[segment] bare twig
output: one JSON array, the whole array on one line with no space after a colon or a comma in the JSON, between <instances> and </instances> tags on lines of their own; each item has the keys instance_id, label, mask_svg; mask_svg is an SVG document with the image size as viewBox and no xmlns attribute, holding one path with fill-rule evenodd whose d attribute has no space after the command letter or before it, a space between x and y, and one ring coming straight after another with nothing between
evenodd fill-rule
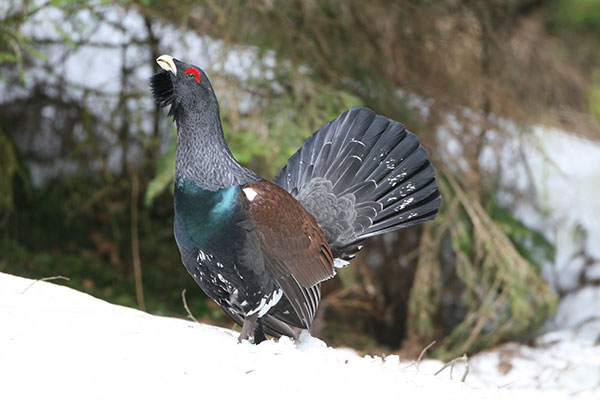
<instances>
[{"instance_id":1,"label":"bare twig","mask_svg":"<svg viewBox=\"0 0 600 400\"><path fill-rule=\"evenodd\" d=\"M436 342L434 339L433 341L422 350L417 360L416 365L417 373L419 370L420 363L424 355Z\"/></svg>"},{"instance_id":2,"label":"bare twig","mask_svg":"<svg viewBox=\"0 0 600 400\"><path fill-rule=\"evenodd\" d=\"M461 378L461 382L465 382L469 372L469 362L466 353L464 353L462 359L463 357L464 369L463 375Z\"/></svg>"},{"instance_id":3,"label":"bare twig","mask_svg":"<svg viewBox=\"0 0 600 400\"><path fill-rule=\"evenodd\" d=\"M437 371L434 375L437 375L450 366L451 368L450 373L450 377L452 380L452 374L454 366L458 361L462 361L464 365L464 372L462 377L461 378L461 382L465 382L467 376L469 372L469 367L468 358L466 354L462 354L464 355L460 357L458 357L445 364L441 369Z\"/></svg>"},{"instance_id":4,"label":"bare twig","mask_svg":"<svg viewBox=\"0 0 600 400\"><path fill-rule=\"evenodd\" d=\"M414 361L405 367L405 369L406 369L414 365L415 365L418 373L419 370L420 363L422 359L422 358L427 351L428 350L437 342L434 340L422 350L417 360L415 361Z\"/></svg>"},{"instance_id":5,"label":"bare twig","mask_svg":"<svg viewBox=\"0 0 600 400\"><path fill-rule=\"evenodd\" d=\"M36 283L40 281L47 281L56 280L60 279L68 281L70 280L69 278L61 275L57 276L54 276L41 278L34 281L21 292L21 294L23 294L28 290Z\"/></svg>"},{"instance_id":6,"label":"bare twig","mask_svg":"<svg viewBox=\"0 0 600 400\"><path fill-rule=\"evenodd\" d=\"M187 304L186 297L185 298L186 289L183 289L181 294L184 307L187 312L189 318L190 318L197 323L200 323L193 315L190 310Z\"/></svg>"},{"instance_id":7,"label":"bare twig","mask_svg":"<svg viewBox=\"0 0 600 400\"><path fill-rule=\"evenodd\" d=\"M131 237L132 257L132 261L134 273L136 295L138 306L141 310L146 310L144 295L142 276L142 270L139 245L138 216L139 183L139 180L136 169L132 169L131 174Z\"/></svg>"}]
</instances>

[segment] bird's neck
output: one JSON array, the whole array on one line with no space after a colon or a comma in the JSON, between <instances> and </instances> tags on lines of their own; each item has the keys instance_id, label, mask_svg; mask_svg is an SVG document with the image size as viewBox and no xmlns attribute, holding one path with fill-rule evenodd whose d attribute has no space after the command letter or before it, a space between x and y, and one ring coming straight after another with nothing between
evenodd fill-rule
<instances>
[{"instance_id":1,"label":"bird's neck","mask_svg":"<svg viewBox=\"0 0 600 400\"><path fill-rule=\"evenodd\" d=\"M225 141L218 109L211 112L207 112L203 115L199 113L189 117L183 116L177 122L177 136L176 169L175 173L176 179L183 179L194 183L203 189L212 191L257 181L261 179L253 172L240 165L234 158Z\"/></svg>"}]
</instances>

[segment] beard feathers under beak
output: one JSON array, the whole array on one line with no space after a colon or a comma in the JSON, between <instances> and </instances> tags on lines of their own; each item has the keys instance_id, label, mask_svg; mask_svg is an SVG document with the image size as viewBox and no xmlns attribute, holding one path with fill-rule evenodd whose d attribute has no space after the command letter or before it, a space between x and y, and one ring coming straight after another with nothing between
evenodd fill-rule
<instances>
[{"instance_id":1,"label":"beard feathers under beak","mask_svg":"<svg viewBox=\"0 0 600 400\"><path fill-rule=\"evenodd\" d=\"M162 108L166 107L170 105L170 109L168 115L173 117L177 122L180 108L175 95L175 90L174 86L176 78L177 69L172 56L166 55L162 55L155 60L163 70L153 75L150 79L151 90L158 105Z\"/></svg>"},{"instance_id":2,"label":"beard feathers under beak","mask_svg":"<svg viewBox=\"0 0 600 400\"><path fill-rule=\"evenodd\" d=\"M150 81L151 90L158 105L162 108L169 106L171 106L168 115L172 116L175 118L178 107L177 106L172 79L172 75L166 70L163 70L151 76Z\"/></svg>"}]
</instances>

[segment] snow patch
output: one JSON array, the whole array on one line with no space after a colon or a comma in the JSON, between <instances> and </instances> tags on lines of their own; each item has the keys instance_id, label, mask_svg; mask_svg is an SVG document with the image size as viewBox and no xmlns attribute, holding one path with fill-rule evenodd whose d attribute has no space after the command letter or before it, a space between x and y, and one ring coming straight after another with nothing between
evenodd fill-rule
<instances>
[{"instance_id":1,"label":"snow patch","mask_svg":"<svg viewBox=\"0 0 600 400\"><path fill-rule=\"evenodd\" d=\"M596 345L591 341L583 340L577 335L567 331L559 331L546 334L536 339L534 347L526 346L516 343L508 343L493 350L476 356L471 360L472 382L484 384L494 384L508 389L529 388L533 387L543 390L554 390L561 391L566 398L596 399L600 398L600 346Z\"/></svg>"},{"instance_id":2,"label":"snow patch","mask_svg":"<svg viewBox=\"0 0 600 400\"><path fill-rule=\"evenodd\" d=\"M304 331L297 342L288 338L266 341L258 345L237 342L237 332L173 318L153 316L143 312L105 302L63 286L16 277L0 273L0 374L3 378L1 390L2 398L13 399L51 398L80 399L83 392L91 399L122 398L160 399L186 397L201 394L203 398L239 396L231 391L231 381L248 393L267 398L306 399L316 395L325 398L402 398L478 400L487 399L528 400L541 399L548 400L565 398L563 383L586 382L577 398L597 398L600 392L587 386L591 377L597 379L598 370L595 359L587 357L583 368L579 368L577 374L589 374L577 381L560 381L551 388L528 386L529 376L516 387L499 388L485 362L475 361L466 383L459 382L460 370L451 381L446 374L432 375L443 363L433 360L422 361L419 373L409 361L402 361L395 355L384 357L360 357L354 351L333 349ZM576 348L577 361L584 358L586 348ZM527 365L529 370L541 372L533 362Z\"/></svg>"}]
</instances>

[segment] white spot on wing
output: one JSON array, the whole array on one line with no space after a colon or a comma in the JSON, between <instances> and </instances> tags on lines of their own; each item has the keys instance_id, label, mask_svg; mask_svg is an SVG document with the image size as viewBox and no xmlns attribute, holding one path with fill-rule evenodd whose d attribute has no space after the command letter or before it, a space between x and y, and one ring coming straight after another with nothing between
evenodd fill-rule
<instances>
[{"instance_id":1,"label":"white spot on wing","mask_svg":"<svg viewBox=\"0 0 600 400\"><path fill-rule=\"evenodd\" d=\"M348 263L350 262L337 258L335 259L334 260L334 268L342 268L350 264Z\"/></svg>"},{"instance_id":2,"label":"white spot on wing","mask_svg":"<svg viewBox=\"0 0 600 400\"><path fill-rule=\"evenodd\" d=\"M251 188L244 188L243 190L245 194L249 201L253 201L256 196L257 196L257 192Z\"/></svg>"},{"instance_id":3,"label":"white spot on wing","mask_svg":"<svg viewBox=\"0 0 600 400\"><path fill-rule=\"evenodd\" d=\"M278 289L269 296L266 296L262 298L258 306L254 309L248 312L247 315L251 315L257 312L259 318L265 315L271 308L277 304L283 295L283 291L280 289Z\"/></svg>"},{"instance_id":4,"label":"white spot on wing","mask_svg":"<svg viewBox=\"0 0 600 400\"><path fill-rule=\"evenodd\" d=\"M210 254L205 253L201 250L199 250L197 257L197 262L201 264L202 264L202 261L212 260L213 258L214 257Z\"/></svg>"}]
</instances>

